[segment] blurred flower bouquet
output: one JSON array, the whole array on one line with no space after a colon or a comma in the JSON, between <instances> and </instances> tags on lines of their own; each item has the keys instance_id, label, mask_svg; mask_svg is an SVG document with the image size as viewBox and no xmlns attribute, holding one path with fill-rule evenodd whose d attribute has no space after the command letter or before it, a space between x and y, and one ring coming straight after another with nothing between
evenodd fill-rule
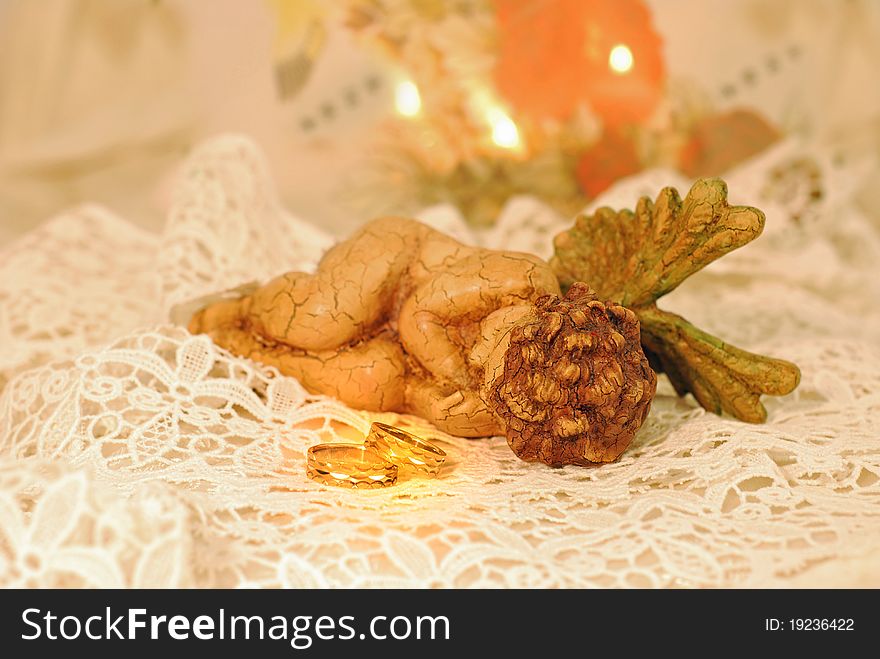
<instances>
[{"instance_id":1,"label":"blurred flower bouquet","mask_svg":"<svg viewBox=\"0 0 880 659\"><path fill-rule=\"evenodd\" d=\"M384 127L382 148L378 149L370 187L383 193L385 207L407 212L436 203L453 203L473 225L491 225L509 196L534 194L566 216L575 213L617 179L651 167L673 167L690 176L717 175L778 139L778 130L752 111L716 112L706 94L692 85L670 81L650 11L642 0L349 0L345 24L366 41L385 50L402 73L395 90L397 118Z\"/></svg>"}]
</instances>

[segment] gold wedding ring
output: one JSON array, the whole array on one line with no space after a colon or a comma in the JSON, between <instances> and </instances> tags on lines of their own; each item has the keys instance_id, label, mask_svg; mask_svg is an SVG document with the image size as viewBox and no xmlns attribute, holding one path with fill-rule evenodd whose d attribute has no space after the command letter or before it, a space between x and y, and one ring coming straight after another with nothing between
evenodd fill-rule
<instances>
[{"instance_id":1,"label":"gold wedding ring","mask_svg":"<svg viewBox=\"0 0 880 659\"><path fill-rule=\"evenodd\" d=\"M446 458L446 453L434 444L396 427L381 423L374 422L365 440L365 445L401 468L408 468L433 476L437 474Z\"/></svg>"},{"instance_id":2,"label":"gold wedding ring","mask_svg":"<svg viewBox=\"0 0 880 659\"><path fill-rule=\"evenodd\" d=\"M364 445L349 443L328 443L309 447L307 454L307 474L310 478L326 485L354 488L379 488L393 485L397 482L398 467L387 460L385 456Z\"/></svg>"}]
</instances>

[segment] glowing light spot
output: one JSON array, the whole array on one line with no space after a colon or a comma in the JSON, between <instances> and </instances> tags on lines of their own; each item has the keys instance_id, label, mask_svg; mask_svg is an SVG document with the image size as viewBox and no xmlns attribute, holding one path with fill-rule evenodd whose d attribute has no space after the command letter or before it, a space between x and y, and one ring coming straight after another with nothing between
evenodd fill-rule
<instances>
[{"instance_id":1,"label":"glowing light spot","mask_svg":"<svg viewBox=\"0 0 880 659\"><path fill-rule=\"evenodd\" d=\"M422 104L420 94L416 85L409 80L398 83L395 89L395 106L398 113L404 116L411 117L415 116L420 112Z\"/></svg>"},{"instance_id":2,"label":"glowing light spot","mask_svg":"<svg viewBox=\"0 0 880 659\"><path fill-rule=\"evenodd\" d=\"M628 72L633 68L634 60L631 50L625 44L617 44L611 50L609 56L609 66L613 72L620 74L624 74Z\"/></svg>"},{"instance_id":3,"label":"glowing light spot","mask_svg":"<svg viewBox=\"0 0 880 659\"><path fill-rule=\"evenodd\" d=\"M520 138L518 128L511 118L499 109L493 108L487 112L489 122L492 129L492 140L497 146L508 149L517 149L520 145Z\"/></svg>"}]
</instances>

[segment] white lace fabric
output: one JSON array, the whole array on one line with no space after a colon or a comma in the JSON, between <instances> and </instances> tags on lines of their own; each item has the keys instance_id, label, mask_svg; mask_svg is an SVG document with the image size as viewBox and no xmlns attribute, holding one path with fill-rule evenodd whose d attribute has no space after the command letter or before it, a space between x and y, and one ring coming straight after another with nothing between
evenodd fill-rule
<instances>
[{"instance_id":1,"label":"white lace fabric","mask_svg":"<svg viewBox=\"0 0 880 659\"><path fill-rule=\"evenodd\" d=\"M788 397L767 399L768 423L753 426L704 412L691 398L677 399L664 377L645 427L619 462L599 467L555 469L519 461L501 438L469 440L444 435L417 418L357 412L330 398L310 395L293 379L228 353L168 320L195 299L288 270L311 268L332 239L280 209L262 155L242 137L222 137L199 148L185 167L167 227L160 237L145 233L98 207L83 207L56 218L0 253L0 387L0 514L0 584L7 586L441 587L764 586L790 583L816 566L865 556L880 547L880 315L867 301L880 299L873 273L880 258L878 232L852 204L841 174L818 152L787 144L728 177L732 201L760 206L768 212L766 235L682 285L663 305L741 347L793 360L803 369L802 385ZM319 441L361 438L374 418L408 426L442 444L450 458L439 479L402 481L392 488L366 492L322 487L305 475L305 451ZM568 223L531 198L511 201L495 229L475 236L450 208L431 208L421 218L474 242L549 255L551 235ZM673 183L684 193L688 183L668 172L649 172L616 185L601 201L631 207L639 195ZM806 157L821 171L824 194L817 202L777 172Z\"/></svg>"}]
</instances>

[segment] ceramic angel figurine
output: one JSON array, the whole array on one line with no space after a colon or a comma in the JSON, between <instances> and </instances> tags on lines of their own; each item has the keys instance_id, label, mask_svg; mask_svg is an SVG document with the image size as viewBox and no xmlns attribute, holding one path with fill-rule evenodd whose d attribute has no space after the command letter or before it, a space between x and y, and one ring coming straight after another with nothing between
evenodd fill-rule
<instances>
[{"instance_id":1,"label":"ceramic angel figurine","mask_svg":"<svg viewBox=\"0 0 880 659\"><path fill-rule=\"evenodd\" d=\"M705 409L757 423L767 418L760 396L787 394L798 385L800 374L795 364L738 349L657 306L657 300L711 261L759 236L764 224L764 214L752 207L727 205L727 186L719 179L700 179L683 201L672 187L663 189L655 201L642 197L634 211L603 208L577 219L573 227L555 237L555 254L549 263L527 254L467 246L414 220L391 218L375 220L325 254L314 274L289 272L237 299L217 302L198 312L190 321L190 331L208 333L214 341L234 353L267 363L298 379L310 391L334 396L355 408L419 414L450 434L468 437L504 434L517 456L553 465L601 463L615 460L629 444L647 415L656 387L655 371L665 372L680 396L690 392Z\"/></svg>"}]
</instances>

